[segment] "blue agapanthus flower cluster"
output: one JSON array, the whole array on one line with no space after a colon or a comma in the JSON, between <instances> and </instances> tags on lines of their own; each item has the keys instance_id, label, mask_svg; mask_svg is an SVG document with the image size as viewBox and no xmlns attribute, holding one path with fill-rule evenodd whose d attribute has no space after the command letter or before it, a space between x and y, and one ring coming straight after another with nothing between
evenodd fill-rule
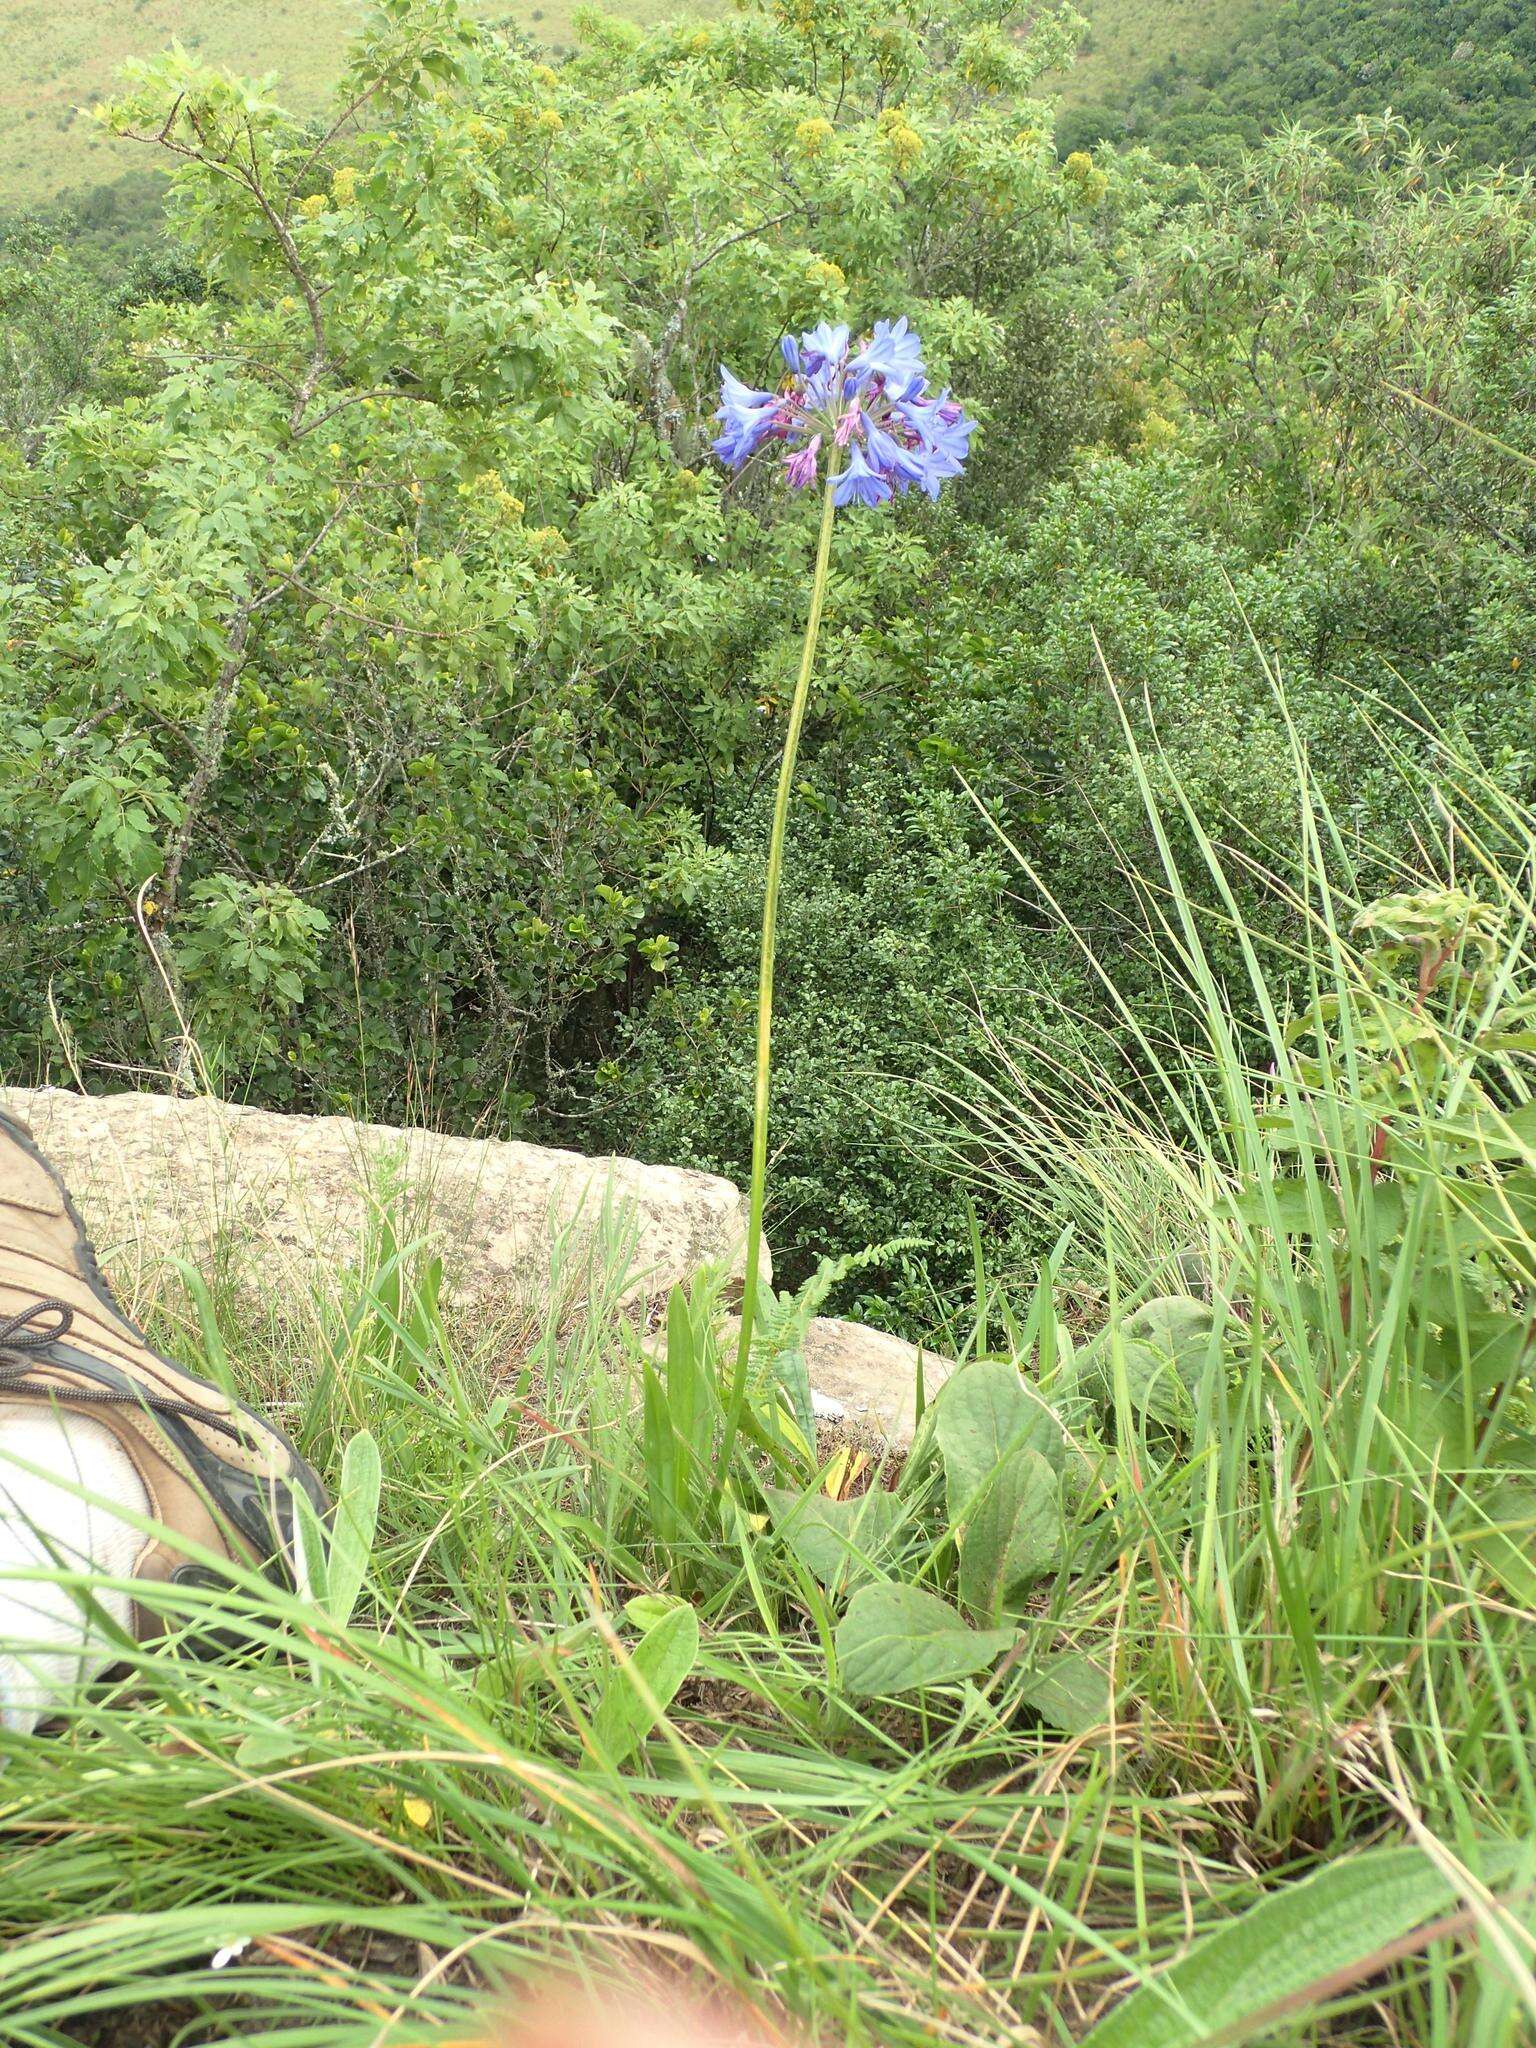
<instances>
[{"instance_id":1,"label":"blue agapanthus flower cluster","mask_svg":"<svg viewBox=\"0 0 1536 2048\"><path fill-rule=\"evenodd\" d=\"M787 335L780 344L788 372L775 392L751 389L722 365L721 433L712 446L719 459L737 470L767 443L782 444L785 479L796 489L815 483L822 461L836 461L834 503L878 504L915 485L936 499L943 482L962 473L974 424L948 393L929 394L919 337L904 318L876 323L870 336L854 351L848 326L824 322L797 340Z\"/></svg>"}]
</instances>

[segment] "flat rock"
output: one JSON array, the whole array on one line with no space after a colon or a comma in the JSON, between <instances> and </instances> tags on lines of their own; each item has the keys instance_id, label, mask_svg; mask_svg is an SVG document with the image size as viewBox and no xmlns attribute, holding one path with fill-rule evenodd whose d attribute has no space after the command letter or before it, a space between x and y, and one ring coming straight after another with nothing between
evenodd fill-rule
<instances>
[{"instance_id":1,"label":"flat rock","mask_svg":"<svg viewBox=\"0 0 1536 2048\"><path fill-rule=\"evenodd\" d=\"M820 1419L836 1433L867 1441L872 1447L904 1453L911 1447L915 1430L919 1359L925 1402L930 1402L955 1368L953 1361L876 1329L835 1318L813 1318L807 1328L804 1347L809 1379L815 1394L842 1411L835 1416L823 1405ZM739 1329L739 1318L732 1316L723 1323L723 1347L729 1357ZM664 1346L664 1333L658 1333L659 1343Z\"/></svg>"},{"instance_id":2,"label":"flat rock","mask_svg":"<svg viewBox=\"0 0 1536 2048\"><path fill-rule=\"evenodd\" d=\"M585 1155L514 1141L466 1138L329 1117L283 1115L217 1100L138 1092L88 1097L61 1089L0 1088L0 1106L25 1123L65 1179L103 1256L134 1291L171 1254L198 1260L226 1254L267 1288L354 1263L365 1249L383 1197L392 1197L401 1230L443 1257L445 1298L457 1308L490 1316L600 1296L615 1307L644 1308L711 1262L722 1262L738 1294L744 1260L746 1201L733 1182L690 1169Z\"/></svg>"}]
</instances>

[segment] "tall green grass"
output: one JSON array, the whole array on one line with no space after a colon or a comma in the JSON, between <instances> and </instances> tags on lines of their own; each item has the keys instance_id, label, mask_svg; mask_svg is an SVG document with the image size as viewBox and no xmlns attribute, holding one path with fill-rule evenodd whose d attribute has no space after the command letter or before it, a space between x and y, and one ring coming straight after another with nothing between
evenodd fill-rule
<instances>
[{"instance_id":1,"label":"tall green grass","mask_svg":"<svg viewBox=\"0 0 1536 2048\"><path fill-rule=\"evenodd\" d=\"M1353 845L1295 752L1296 843L1279 851L1219 843L1177 791L1170 806L1126 721L1128 763L1140 783L1155 860L1138 878L1169 1001L1161 1034L1120 998L1111 965L1088 958L1121 1022L1119 1078L1059 1074L1042 1047L1002 1045L994 1072L963 1076L969 1166L1038 1216L1074 1232L1066 1292L1105 1332L1094 1344L1109 1383L1106 1442L1120 1534L1113 1627L1135 1661L1140 1743L1191 1790L1228 1801L1247 1854L1274 1863L1303 1849L1333 1853L1377 1833L1438 1834L1445 1854L1495 1834L1526 1844L1525 1884L1536 1874L1536 1779L1530 1715L1536 1669L1536 1422L1532 1224L1536 819L1485 774L1428 735L1382 732L1420 817L1419 856L1395 867ZM1528 1903L1510 1942L1524 1976L1453 1991L1433 1964L1398 2010L1411 2039L1520 2040L1535 2022ZM1164 1371L1187 1381L1187 1419L1172 1429L1131 1392L1124 1369L1143 1303L1184 1300L1191 1341L1165 1348ZM1238 912L1258 882L1274 908L1261 936ZM1216 967L1237 951L1240 982Z\"/></svg>"}]
</instances>

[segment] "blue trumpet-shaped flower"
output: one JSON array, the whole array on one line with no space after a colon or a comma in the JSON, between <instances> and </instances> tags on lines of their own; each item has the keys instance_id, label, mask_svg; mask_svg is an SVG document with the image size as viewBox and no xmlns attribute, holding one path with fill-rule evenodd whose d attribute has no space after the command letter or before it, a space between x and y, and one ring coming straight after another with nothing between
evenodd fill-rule
<instances>
[{"instance_id":1,"label":"blue trumpet-shaped flower","mask_svg":"<svg viewBox=\"0 0 1536 2048\"><path fill-rule=\"evenodd\" d=\"M740 467L773 431L781 400L775 393L754 390L743 384L722 366L722 402L716 417L723 423L723 431L713 444L715 453L731 467Z\"/></svg>"},{"instance_id":2,"label":"blue trumpet-shaped flower","mask_svg":"<svg viewBox=\"0 0 1536 2048\"><path fill-rule=\"evenodd\" d=\"M848 326L825 321L797 338L785 336L780 345L787 373L776 391L753 390L722 366L716 455L737 470L770 441L783 449L785 479L793 489L815 483L824 454L835 470L835 504L878 504L915 485L936 499L943 482L962 473L974 425L950 395L928 396L920 339L904 317L879 322L852 354Z\"/></svg>"},{"instance_id":3,"label":"blue trumpet-shaped flower","mask_svg":"<svg viewBox=\"0 0 1536 2048\"><path fill-rule=\"evenodd\" d=\"M851 443L846 466L837 477L834 486L834 502L839 508L854 502L870 505L879 504L892 496L892 483L870 465L857 443Z\"/></svg>"},{"instance_id":4,"label":"blue trumpet-shaped flower","mask_svg":"<svg viewBox=\"0 0 1536 2048\"><path fill-rule=\"evenodd\" d=\"M920 384L924 375L920 338L903 316L894 321L876 321L870 337L850 366L856 374L880 377L893 400L901 396L915 384Z\"/></svg>"},{"instance_id":5,"label":"blue trumpet-shaped flower","mask_svg":"<svg viewBox=\"0 0 1536 2048\"><path fill-rule=\"evenodd\" d=\"M921 449L906 446L883 428L871 423L866 426L866 440L870 461L877 471L891 479L895 486L904 489L914 483L923 484L926 478Z\"/></svg>"}]
</instances>

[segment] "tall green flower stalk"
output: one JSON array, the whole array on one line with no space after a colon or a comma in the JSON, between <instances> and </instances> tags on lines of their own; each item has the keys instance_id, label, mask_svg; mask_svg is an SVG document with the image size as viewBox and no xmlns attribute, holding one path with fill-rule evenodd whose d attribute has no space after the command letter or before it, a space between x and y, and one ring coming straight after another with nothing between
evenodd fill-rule
<instances>
[{"instance_id":1,"label":"tall green flower stalk","mask_svg":"<svg viewBox=\"0 0 1536 2048\"><path fill-rule=\"evenodd\" d=\"M855 353L848 326L824 323L796 339L786 336L780 346L788 374L774 391L749 388L722 366L721 432L713 447L720 459L737 470L770 444L783 451L783 477L792 490L809 487L825 465L820 529L805 636L778 780L767 864L760 957L751 1170L742 1317L716 1480L724 1481L747 1401L750 1355L758 1299L767 1172L772 1018L777 919L790 800L824 604L835 510L851 505L878 506L915 485L936 499L943 481L961 474L974 425L948 394L929 394L918 336L904 319L880 321Z\"/></svg>"},{"instance_id":2,"label":"tall green flower stalk","mask_svg":"<svg viewBox=\"0 0 1536 2048\"><path fill-rule=\"evenodd\" d=\"M817 551L805 634L780 767L769 842L760 948L749 1207L740 1329L729 1401L721 1471L727 1470L747 1394L750 1351L759 1290L768 1158L772 1022L778 905L782 879L784 850L793 783L823 611L836 504L834 466L824 485Z\"/></svg>"}]
</instances>

